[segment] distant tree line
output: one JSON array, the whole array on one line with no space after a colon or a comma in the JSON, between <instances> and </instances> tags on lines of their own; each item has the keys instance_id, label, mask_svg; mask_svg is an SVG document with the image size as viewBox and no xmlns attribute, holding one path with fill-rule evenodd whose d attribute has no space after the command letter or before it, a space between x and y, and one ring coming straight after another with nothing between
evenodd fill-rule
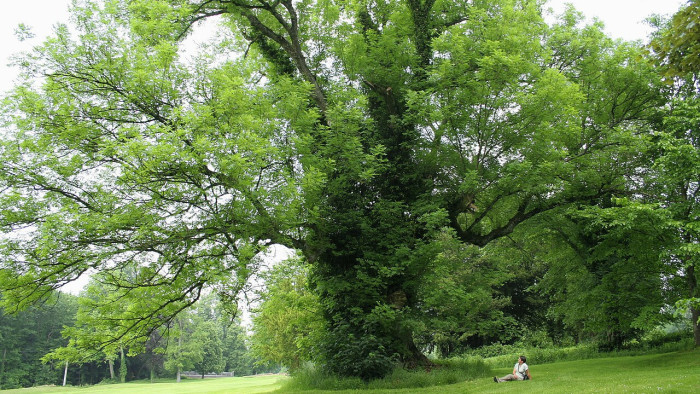
<instances>
[{"instance_id":1,"label":"distant tree line","mask_svg":"<svg viewBox=\"0 0 700 394\"><path fill-rule=\"evenodd\" d=\"M91 385L106 381L114 382L158 378L176 378L178 371L195 371L200 374L228 371L237 376L279 371L281 364L256 365L257 359L251 354L249 336L239 319L226 320L209 298L183 314L169 327L162 327L151 334L145 342L117 349L113 355L103 349L76 346L86 338L80 338L76 326L79 322L79 311L84 302L79 297L61 293L56 293L42 304L14 314L0 312L0 389L7 389L47 385L62 385L66 370L66 385Z\"/></svg>"}]
</instances>

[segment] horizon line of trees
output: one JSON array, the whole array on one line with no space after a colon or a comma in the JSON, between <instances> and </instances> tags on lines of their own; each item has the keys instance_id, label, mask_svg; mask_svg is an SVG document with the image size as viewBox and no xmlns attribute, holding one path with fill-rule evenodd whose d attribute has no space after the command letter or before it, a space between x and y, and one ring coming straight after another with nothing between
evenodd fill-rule
<instances>
[{"instance_id":1,"label":"horizon line of trees","mask_svg":"<svg viewBox=\"0 0 700 394\"><path fill-rule=\"evenodd\" d=\"M262 363L250 352L250 337L238 318L231 320L226 319L210 297L198 302L196 307L183 313L170 327L162 327L156 331L143 343L128 345L110 350L103 348L86 346L84 309L87 305L83 297L58 292L44 303L12 315L0 312L0 389L8 389L46 385L92 385L107 381L112 382L122 382L163 377L180 378L180 373L195 371L201 375L226 371L241 376L280 371L280 364Z\"/></svg>"}]
</instances>

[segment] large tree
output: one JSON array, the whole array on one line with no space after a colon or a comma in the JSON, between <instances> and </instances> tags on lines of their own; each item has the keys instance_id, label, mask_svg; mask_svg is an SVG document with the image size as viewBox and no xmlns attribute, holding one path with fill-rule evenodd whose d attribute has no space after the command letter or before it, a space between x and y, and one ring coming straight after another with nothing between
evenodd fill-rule
<instances>
[{"instance_id":1,"label":"large tree","mask_svg":"<svg viewBox=\"0 0 700 394\"><path fill-rule=\"evenodd\" d=\"M299 250L312 266L312 284L320 299L328 333L319 350L332 372L369 378L385 375L398 360L413 366L427 361L413 341L414 326L421 318L421 285L447 235L457 244L485 246L537 215L567 204L589 204L624 187L636 169L636 152L660 98L653 73L634 47L609 41L597 25L580 28L581 15L570 9L552 29L541 20L541 0L341 0L107 0L76 2L72 29L62 25L45 44L19 60L29 79L4 100L3 117L7 131L0 150L4 166L0 176L3 232L0 278L5 305L26 305L92 269L102 272L117 294L139 306L109 318L123 323L119 336L129 329L146 335L198 299L207 285L231 303L256 264L255 256L273 242ZM177 48L200 21L218 15L225 38L189 62ZM136 275L117 274L129 267Z\"/></svg>"},{"instance_id":2,"label":"large tree","mask_svg":"<svg viewBox=\"0 0 700 394\"><path fill-rule=\"evenodd\" d=\"M677 306L688 310L693 325L695 345L700 347L700 259L700 185L698 181L700 177L700 41L700 1L689 0L668 22L660 25L650 45L655 55L655 62L663 71L671 88L672 100L666 113L663 130L656 135L654 163L647 187L655 193L655 202L658 202L662 217L666 218L669 226L674 228L675 241L671 246L666 257L668 261L676 267L678 276L685 282L684 295Z\"/></svg>"}]
</instances>

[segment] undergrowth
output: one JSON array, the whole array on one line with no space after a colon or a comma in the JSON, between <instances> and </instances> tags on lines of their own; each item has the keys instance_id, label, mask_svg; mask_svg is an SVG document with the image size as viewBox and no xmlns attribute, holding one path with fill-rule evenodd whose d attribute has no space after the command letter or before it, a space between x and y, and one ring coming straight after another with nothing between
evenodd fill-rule
<instances>
[{"instance_id":1,"label":"undergrowth","mask_svg":"<svg viewBox=\"0 0 700 394\"><path fill-rule=\"evenodd\" d=\"M665 335L661 337L653 335L640 341L634 341L626 344L625 348L611 351L601 351L596 344L583 344L566 347L550 347L544 348L496 344L483 347L469 352L468 356L475 357L482 357L485 363L492 368L512 367L520 355L526 355L528 365L544 364L562 361L571 361L609 357L633 356L637 355L663 353L694 349L693 337L686 335Z\"/></svg>"},{"instance_id":2,"label":"undergrowth","mask_svg":"<svg viewBox=\"0 0 700 394\"><path fill-rule=\"evenodd\" d=\"M429 370L406 370L402 368L397 368L387 377L366 382L358 378L348 378L328 376L312 365L307 365L295 373L292 379L288 380L282 387L286 390L346 390L350 389L361 390L416 388L452 384L490 375L492 370L481 358L475 357L434 360L436 365Z\"/></svg>"}]
</instances>

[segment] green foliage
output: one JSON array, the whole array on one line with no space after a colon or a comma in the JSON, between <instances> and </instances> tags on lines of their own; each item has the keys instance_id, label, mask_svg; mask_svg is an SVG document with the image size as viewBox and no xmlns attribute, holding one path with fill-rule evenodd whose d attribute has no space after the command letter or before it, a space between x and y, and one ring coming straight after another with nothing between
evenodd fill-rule
<instances>
[{"instance_id":1,"label":"green foliage","mask_svg":"<svg viewBox=\"0 0 700 394\"><path fill-rule=\"evenodd\" d=\"M434 350L443 357L448 357L453 353L476 343L481 339L494 340L503 340L512 337L511 328L515 323L514 317L504 314L504 307L511 301L500 294L499 289L512 275L507 268L490 258L488 253L476 247L466 245L455 238L453 233L445 231L438 235L432 246L441 250L428 267L418 294L422 301L419 311L420 315L414 334L418 339L416 343L430 351Z\"/></svg>"},{"instance_id":2,"label":"green foliage","mask_svg":"<svg viewBox=\"0 0 700 394\"><path fill-rule=\"evenodd\" d=\"M49 301L13 315L0 312L0 388L4 389L35 386L60 383L63 371L63 363L42 365L42 357L52 349L66 344L67 340L61 337L60 332L64 326L72 324L77 307L75 297L65 294L53 294Z\"/></svg>"},{"instance_id":3,"label":"green foliage","mask_svg":"<svg viewBox=\"0 0 700 394\"><path fill-rule=\"evenodd\" d=\"M9 160L1 175L3 184L13 184L1 196L3 209L3 230L6 234L21 232L25 225L31 226L31 236L3 238L2 253L17 257L3 262L0 275L5 291L4 305L22 307L92 268L108 272L132 270L134 276L106 275L102 279L112 284L138 309L153 316L171 316L197 299L205 284L225 294L236 293L244 284L253 255L263 247L273 229L296 217L300 208L291 174L286 159L295 148L281 143L288 138L278 133L283 121L267 119L273 107L290 113L291 127L314 117L314 111L301 110L307 88L298 84L276 91L253 86L259 75L228 65L216 71L198 68L190 70L180 63L173 42L144 40L126 24L140 20L139 12L125 14L121 2L107 2L102 9L96 2L75 8L76 37L64 28L23 61L30 75L52 74L35 90L21 86L4 101L3 115L17 126L17 133L3 140L2 155ZM261 222L255 208L276 210L275 221ZM137 29L165 28L163 24L143 25ZM147 296L139 287L159 288ZM155 318L148 329L164 323ZM245 195L251 197L242 205L237 200ZM266 190L250 190L262 182ZM204 212L216 212L216 220Z\"/></svg>"},{"instance_id":4,"label":"green foliage","mask_svg":"<svg viewBox=\"0 0 700 394\"><path fill-rule=\"evenodd\" d=\"M652 41L650 45L666 75L671 80L677 76L684 76L688 74L693 74L697 75L700 70L700 45L700 25L698 21L700 17L700 3L696 0L689 0L671 19Z\"/></svg>"},{"instance_id":5,"label":"green foliage","mask_svg":"<svg viewBox=\"0 0 700 394\"><path fill-rule=\"evenodd\" d=\"M223 356L226 364L224 370L230 372L234 372L235 376L241 376L252 375L254 372L254 366L255 358L251 351L251 341L245 327L241 325L240 319L236 319L232 322L224 326L222 342Z\"/></svg>"},{"instance_id":6,"label":"green foliage","mask_svg":"<svg viewBox=\"0 0 700 394\"><path fill-rule=\"evenodd\" d=\"M629 205L616 208L592 209L574 214L574 226L559 228L559 234L566 234L562 231L581 231L569 234L564 241L573 245L568 258L552 261L550 271L545 275L541 286L553 295L557 302L552 311L557 316L569 327L576 327L582 339L593 335L603 347L620 348L625 341L637 337L639 333L657 326L665 317L659 312L669 301L663 291L663 278L673 274L672 268L666 267L660 257L668 229L652 209L641 205ZM560 221L557 225L562 226L566 224ZM572 272L566 276L561 272Z\"/></svg>"},{"instance_id":7,"label":"green foliage","mask_svg":"<svg viewBox=\"0 0 700 394\"><path fill-rule=\"evenodd\" d=\"M292 373L296 372L304 362L312 359L319 336L323 334L324 327L319 308L319 300L309 289L308 268L302 259L292 258L278 264L263 276L265 290L260 294L261 304L253 313L253 330L251 352L265 365L283 365Z\"/></svg>"},{"instance_id":8,"label":"green foliage","mask_svg":"<svg viewBox=\"0 0 700 394\"><path fill-rule=\"evenodd\" d=\"M654 162L647 186L658 196L660 203L656 208L664 218L668 226L673 228L672 239L668 246L665 259L671 263L676 270L675 275L678 290L677 307L689 311L691 321L694 326L696 346L700 346L700 285L700 249L698 245L700 238L700 203L698 179L700 175L700 139L698 135L700 98L692 84L686 82L677 93L672 103L672 109L664 119L664 130L657 134Z\"/></svg>"},{"instance_id":9,"label":"green foliage","mask_svg":"<svg viewBox=\"0 0 700 394\"><path fill-rule=\"evenodd\" d=\"M219 330L215 322L209 321L205 321L197 327L197 329L192 335L190 344L193 356L192 359L195 370L203 376L208 373L218 373L222 372L225 366L225 361L223 357L222 346Z\"/></svg>"}]
</instances>

